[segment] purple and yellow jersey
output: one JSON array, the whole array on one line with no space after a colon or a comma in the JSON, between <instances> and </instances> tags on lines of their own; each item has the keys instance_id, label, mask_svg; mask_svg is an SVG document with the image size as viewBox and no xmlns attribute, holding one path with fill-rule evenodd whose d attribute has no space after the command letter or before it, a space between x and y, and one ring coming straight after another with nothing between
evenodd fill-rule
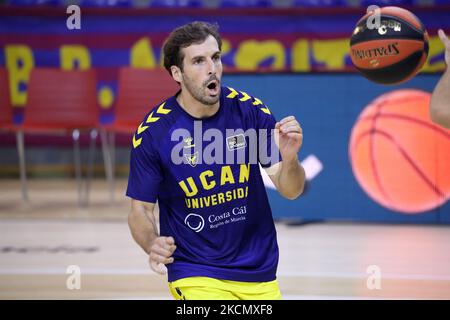
<instances>
[{"instance_id":1,"label":"purple and yellow jersey","mask_svg":"<svg viewBox=\"0 0 450 320\"><path fill-rule=\"evenodd\" d=\"M158 200L160 215L160 236L173 236L177 246L172 264L167 265L169 282L188 277L199 276L235 281L264 282L275 280L279 255L275 227L259 166L268 167L281 160L278 149L274 152L272 134L276 121L270 110L258 99L232 88L222 87L219 110L210 118L198 119L188 114L178 103L175 96L170 98L147 114L133 136L127 196L142 201L154 203Z\"/></svg>"}]
</instances>

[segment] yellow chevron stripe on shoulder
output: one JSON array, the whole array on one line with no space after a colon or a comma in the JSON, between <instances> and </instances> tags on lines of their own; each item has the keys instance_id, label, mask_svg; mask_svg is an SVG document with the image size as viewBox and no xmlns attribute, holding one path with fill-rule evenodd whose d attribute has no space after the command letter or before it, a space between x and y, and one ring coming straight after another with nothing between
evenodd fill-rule
<instances>
[{"instance_id":1,"label":"yellow chevron stripe on shoulder","mask_svg":"<svg viewBox=\"0 0 450 320\"><path fill-rule=\"evenodd\" d=\"M254 100L253 105L257 106L255 105L261 105L262 103L263 102L259 99L255 97L254 98L255 102Z\"/></svg>"},{"instance_id":2,"label":"yellow chevron stripe on shoulder","mask_svg":"<svg viewBox=\"0 0 450 320\"><path fill-rule=\"evenodd\" d=\"M140 134L146 130L149 126L143 126L143 123L141 123L138 128L137 131L138 134Z\"/></svg>"},{"instance_id":3,"label":"yellow chevron stripe on shoulder","mask_svg":"<svg viewBox=\"0 0 450 320\"><path fill-rule=\"evenodd\" d=\"M165 102L161 104L158 108L156 112L160 114L167 114L171 112L171 109L165 109L164 106L166 102Z\"/></svg>"},{"instance_id":4,"label":"yellow chevron stripe on shoulder","mask_svg":"<svg viewBox=\"0 0 450 320\"><path fill-rule=\"evenodd\" d=\"M153 117L153 112L154 114L153 110L148 117L146 121L146 123L150 123L158 121L161 118L157 117Z\"/></svg>"},{"instance_id":5,"label":"yellow chevron stripe on shoulder","mask_svg":"<svg viewBox=\"0 0 450 320\"><path fill-rule=\"evenodd\" d=\"M133 139L132 140L134 149L135 148L136 148L140 145L142 141L142 137L138 139L137 140L135 135L133 135Z\"/></svg>"},{"instance_id":6,"label":"yellow chevron stripe on shoulder","mask_svg":"<svg viewBox=\"0 0 450 320\"><path fill-rule=\"evenodd\" d=\"M238 101L244 102L249 100L251 99L255 100L251 103L255 106L261 106L259 109L265 113L270 115L271 113L267 106L264 105L261 100L255 97L252 97L245 92L241 91L239 91L239 92L234 89L230 87L226 87L231 91L226 97L231 99L236 97L239 96L239 93L242 94L242 97L238 99L240 100Z\"/></svg>"},{"instance_id":7,"label":"yellow chevron stripe on shoulder","mask_svg":"<svg viewBox=\"0 0 450 320\"><path fill-rule=\"evenodd\" d=\"M270 115L271 114L270 110L266 107L262 107L259 109L265 113Z\"/></svg>"},{"instance_id":8,"label":"yellow chevron stripe on shoulder","mask_svg":"<svg viewBox=\"0 0 450 320\"><path fill-rule=\"evenodd\" d=\"M164 102L157 108L156 113L165 115L171 112L173 110L165 108L164 109L165 102ZM160 117L153 116L154 112L155 111L152 111L147 118L145 122L145 124L148 124L158 121ZM145 126L143 121L137 129L137 135L139 135L149 128L149 126L147 125ZM138 139L136 139L136 135L133 135L133 147L136 148L140 145L142 141L142 136Z\"/></svg>"},{"instance_id":9,"label":"yellow chevron stripe on shoulder","mask_svg":"<svg viewBox=\"0 0 450 320\"><path fill-rule=\"evenodd\" d=\"M230 87L226 87L231 91L226 97L231 99L236 97L238 94L238 92L234 89Z\"/></svg>"},{"instance_id":10,"label":"yellow chevron stripe on shoulder","mask_svg":"<svg viewBox=\"0 0 450 320\"><path fill-rule=\"evenodd\" d=\"M240 101L244 102L252 98L246 93L241 91L239 92L244 96L238 100L240 100Z\"/></svg>"}]
</instances>

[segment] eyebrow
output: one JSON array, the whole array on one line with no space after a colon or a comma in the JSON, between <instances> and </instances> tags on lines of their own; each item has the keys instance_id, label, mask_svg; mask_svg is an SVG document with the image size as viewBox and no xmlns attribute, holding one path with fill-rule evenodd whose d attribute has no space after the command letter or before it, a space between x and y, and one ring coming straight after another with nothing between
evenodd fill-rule
<instances>
[{"instance_id":1,"label":"eyebrow","mask_svg":"<svg viewBox=\"0 0 450 320\"><path fill-rule=\"evenodd\" d=\"M194 61L200 58L202 58L205 56L199 55L198 56L194 56L191 60L192 61ZM216 51L212 56L220 55L221 53L221 51Z\"/></svg>"}]
</instances>

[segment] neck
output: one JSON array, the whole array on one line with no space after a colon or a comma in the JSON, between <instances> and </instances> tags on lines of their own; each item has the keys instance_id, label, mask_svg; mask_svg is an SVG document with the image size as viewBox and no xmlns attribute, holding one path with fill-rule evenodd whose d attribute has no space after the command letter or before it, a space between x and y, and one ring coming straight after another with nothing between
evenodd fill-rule
<instances>
[{"instance_id":1,"label":"neck","mask_svg":"<svg viewBox=\"0 0 450 320\"><path fill-rule=\"evenodd\" d=\"M213 116L219 109L220 105L219 101L213 105L206 105L192 97L185 88L176 98L178 103L187 113L196 118L207 118Z\"/></svg>"}]
</instances>

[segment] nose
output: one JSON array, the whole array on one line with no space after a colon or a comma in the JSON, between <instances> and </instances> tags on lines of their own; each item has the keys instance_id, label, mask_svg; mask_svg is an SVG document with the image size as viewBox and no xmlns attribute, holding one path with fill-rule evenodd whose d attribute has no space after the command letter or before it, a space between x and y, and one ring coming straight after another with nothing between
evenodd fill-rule
<instances>
[{"instance_id":1,"label":"nose","mask_svg":"<svg viewBox=\"0 0 450 320\"><path fill-rule=\"evenodd\" d=\"M211 75L216 73L216 67L214 61L212 59L208 59L208 75Z\"/></svg>"}]
</instances>

